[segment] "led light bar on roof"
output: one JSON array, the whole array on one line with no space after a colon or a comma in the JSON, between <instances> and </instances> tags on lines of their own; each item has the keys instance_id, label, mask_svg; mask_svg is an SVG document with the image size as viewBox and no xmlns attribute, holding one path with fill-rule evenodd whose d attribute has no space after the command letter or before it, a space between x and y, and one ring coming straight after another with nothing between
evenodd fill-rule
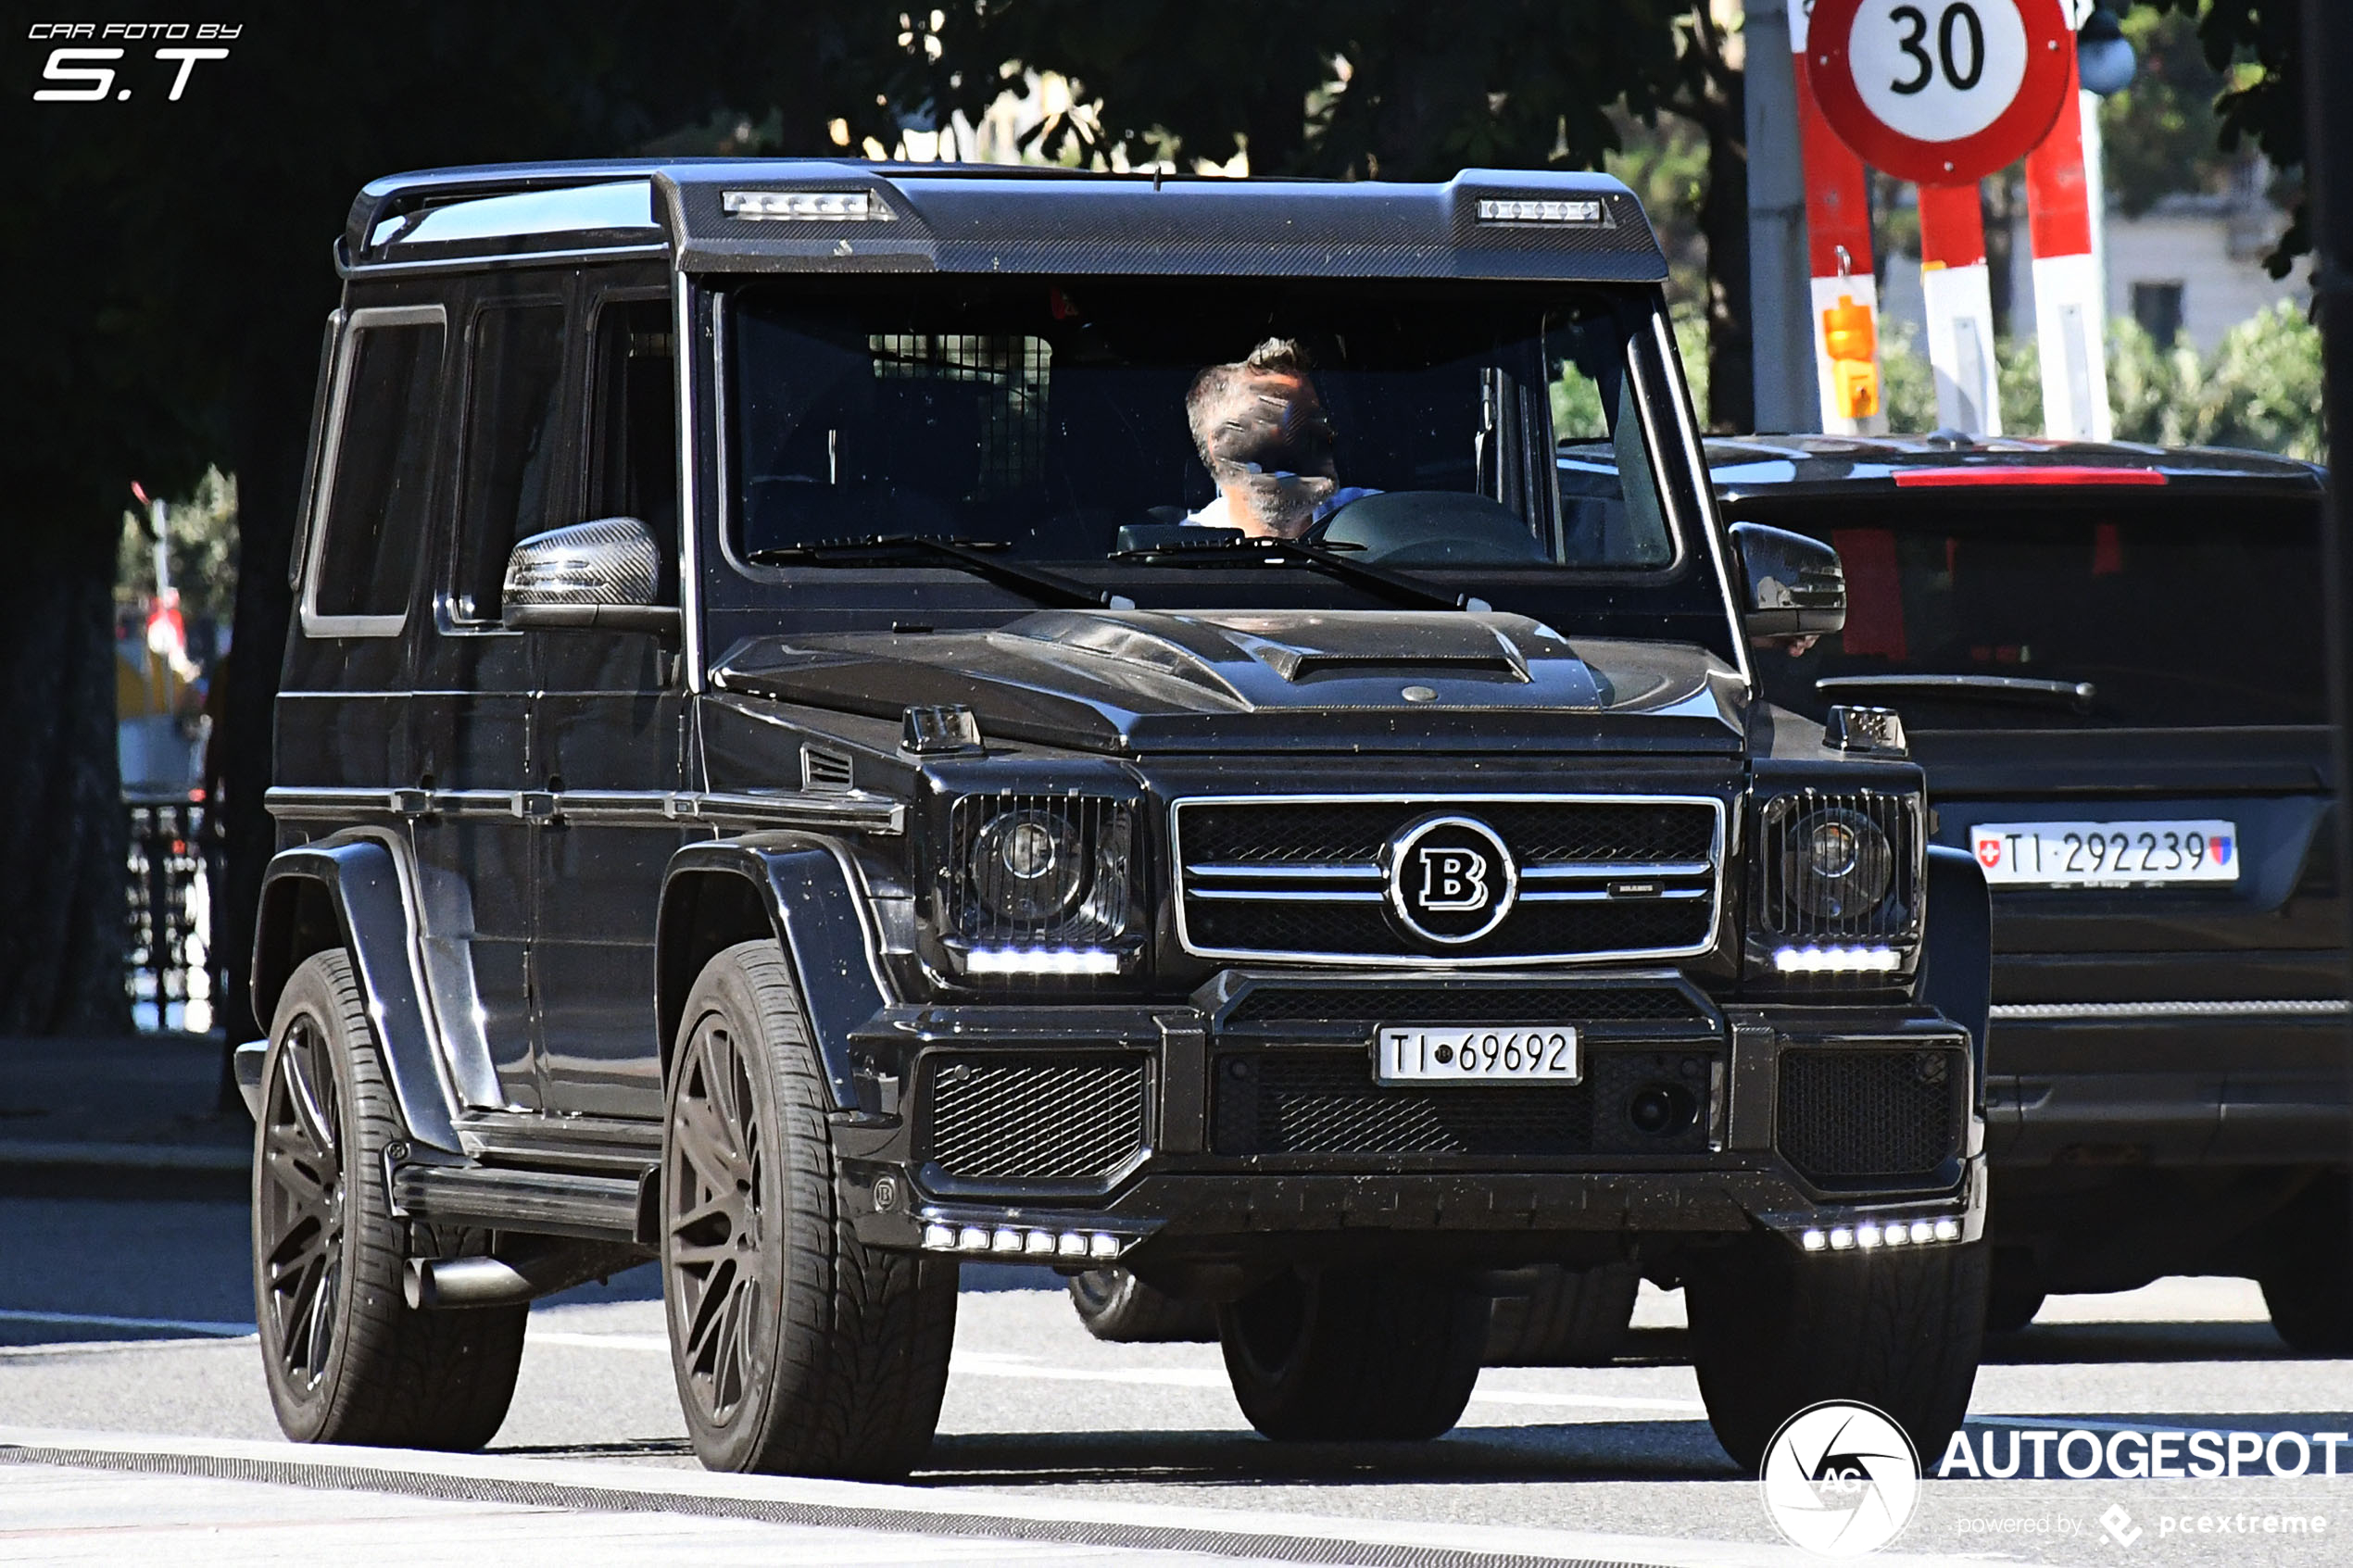
<instances>
[{"instance_id":1,"label":"led light bar on roof","mask_svg":"<svg viewBox=\"0 0 2353 1568\"><path fill-rule=\"evenodd\" d=\"M896 213L872 193L862 190L781 190L761 191L729 190L722 192L722 210L729 216L750 220L895 220Z\"/></svg>"},{"instance_id":2,"label":"led light bar on roof","mask_svg":"<svg viewBox=\"0 0 2353 1568\"><path fill-rule=\"evenodd\" d=\"M1603 203L1597 199L1481 198L1478 204L1478 221L1488 223L1601 223L1604 220Z\"/></svg>"},{"instance_id":3,"label":"led light bar on roof","mask_svg":"<svg viewBox=\"0 0 2353 1568\"><path fill-rule=\"evenodd\" d=\"M2158 470L2073 465L2017 465L1897 469L1893 477L1897 487L2050 486L2162 486L2169 483L2167 474Z\"/></svg>"}]
</instances>

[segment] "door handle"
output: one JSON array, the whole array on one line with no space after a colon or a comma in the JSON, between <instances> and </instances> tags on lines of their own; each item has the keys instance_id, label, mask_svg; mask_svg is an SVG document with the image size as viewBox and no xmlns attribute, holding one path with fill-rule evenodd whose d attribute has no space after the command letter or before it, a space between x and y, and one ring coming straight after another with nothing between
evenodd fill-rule
<instances>
[{"instance_id":1,"label":"door handle","mask_svg":"<svg viewBox=\"0 0 2353 1568\"><path fill-rule=\"evenodd\" d=\"M559 814L559 797L555 793L547 791L519 791L512 797L512 810L516 817L526 822L542 822L554 820Z\"/></svg>"}]
</instances>

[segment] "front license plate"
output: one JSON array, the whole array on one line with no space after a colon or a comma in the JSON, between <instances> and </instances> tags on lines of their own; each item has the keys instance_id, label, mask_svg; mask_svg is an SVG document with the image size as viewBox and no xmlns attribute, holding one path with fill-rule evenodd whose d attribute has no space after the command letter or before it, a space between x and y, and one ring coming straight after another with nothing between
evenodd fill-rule
<instances>
[{"instance_id":1,"label":"front license plate","mask_svg":"<svg viewBox=\"0 0 2353 1568\"><path fill-rule=\"evenodd\" d=\"M1978 824L1971 828L1972 847L1991 884L2055 886L2235 883L2240 872L2240 846L2234 823L2221 820L2012 822Z\"/></svg>"},{"instance_id":2,"label":"front license plate","mask_svg":"<svg viewBox=\"0 0 2353 1568\"><path fill-rule=\"evenodd\" d=\"M1572 1085L1580 1079L1577 1032L1572 1026L1548 1025L1461 1028L1381 1027L1376 1040L1376 1079L1384 1084L1532 1082Z\"/></svg>"}]
</instances>

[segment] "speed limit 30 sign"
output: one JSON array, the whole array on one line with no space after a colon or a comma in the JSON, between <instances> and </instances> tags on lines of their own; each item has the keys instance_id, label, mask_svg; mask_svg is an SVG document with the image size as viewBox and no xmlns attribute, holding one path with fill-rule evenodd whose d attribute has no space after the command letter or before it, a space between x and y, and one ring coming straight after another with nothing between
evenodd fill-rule
<instances>
[{"instance_id":1,"label":"speed limit 30 sign","mask_svg":"<svg viewBox=\"0 0 2353 1568\"><path fill-rule=\"evenodd\" d=\"M2069 100L2073 77L2074 40L2059 0L1816 0L1807 27L1806 52L1812 88L1826 119L1866 162L1895 177L1926 185L1969 184L2019 159L2042 141Z\"/></svg>"}]
</instances>

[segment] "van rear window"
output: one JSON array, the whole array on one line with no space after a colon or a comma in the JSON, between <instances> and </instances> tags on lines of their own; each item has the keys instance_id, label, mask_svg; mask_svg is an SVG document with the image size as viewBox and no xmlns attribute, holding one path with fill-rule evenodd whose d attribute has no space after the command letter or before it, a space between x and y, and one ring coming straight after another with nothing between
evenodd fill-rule
<instances>
[{"instance_id":1,"label":"van rear window","mask_svg":"<svg viewBox=\"0 0 2353 1568\"><path fill-rule=\"evenodd\" d=\"M1831 542L1842 555L1850 596L1846 629L1799 659L1760 650L1754 662L1769 698L1818 717L1828 701L1813 685L1819 677L1884 674L1991 675L2094 685L2088 713L2018 693L1943 697L1852 690L1843 699L1897 707L1915 729L2315 724L2327 721L2318 500L2254 494L2242 498L2124 495L2112 491L2078 499L2022 501L1982 490L1837 500L1762 497L1728 508L1730 517L1795 530Z\"/></svg>"}]
</instances>

